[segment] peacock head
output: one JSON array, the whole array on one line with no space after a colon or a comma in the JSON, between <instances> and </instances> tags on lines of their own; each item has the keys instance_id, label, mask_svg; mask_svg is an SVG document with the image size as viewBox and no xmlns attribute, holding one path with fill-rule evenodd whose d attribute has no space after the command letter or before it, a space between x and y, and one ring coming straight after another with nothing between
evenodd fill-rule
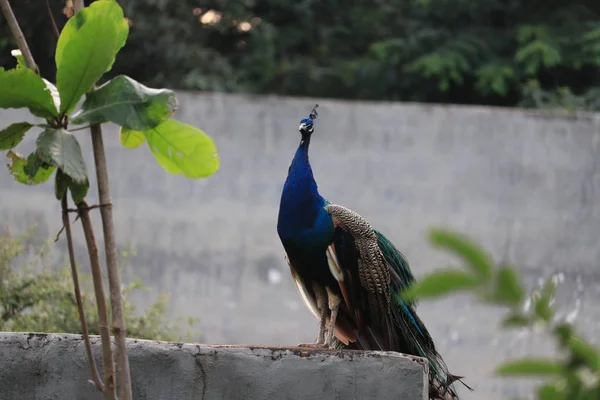
<instances>
[{"instance_id":1,"label":"peacock head","mask_svg":"<svg viewBox=\"0 0 600 400\"><path fill-rule=\"evenodd\" d=\"M318 114L316 110L317 106L318 108L318 103L313 109L310 114L308 118L304 118L300 121L299 130L300 131L302 135L309 135L313 133L314 131L314 120L317 118Z\"/></svg>"},{"instance_id":2,"label":"peacock head","mask_svg":"<svg viewBox=\"0 0 600 400\"><path fill-rule=\"evenodd\" d=\"M312 134L314 131L314 121L310 118L304 118L300 121L299 130L303 135L306 134Z\"/></svg>"}]
</instances>

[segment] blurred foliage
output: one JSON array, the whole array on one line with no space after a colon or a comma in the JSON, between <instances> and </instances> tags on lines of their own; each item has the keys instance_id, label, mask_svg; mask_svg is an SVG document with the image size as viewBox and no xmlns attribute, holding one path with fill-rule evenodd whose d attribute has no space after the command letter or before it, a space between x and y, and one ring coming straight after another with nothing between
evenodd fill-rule
<instances>
[{"instance_id":1,"label":"blurred foliage","mask_svg":"<svg viewBox=\"0 0 600 400\"><path fill-rule=\"evenodd\" d=\"M458 257L464 265L462 269L450 268L434 272L415 283L400 295L406 300L432 298L459 291L469 291L475 293L480 301L490 305L507 308L508 312L502 322L503 329L533 329L537 332L546 332L554 339L561 354L558 358L540 357L527 357L509 361L496 368L496 375L508 377L541 377L548 380L537 389L537 400L595 400L600 398L600 351L578 334L570 321L566 318L559 318L554 308L554 296L559 280L556 276L547 279L528 296L516 268L509 265L495 266L491 258L480 246L468 239L451 231L435 230L430 233L430 241L434 246L448 251Z\"/></svg>"},{"instance_id":2,"label":"blurred foliage","mask_svg":"<svg viewBox=\"0 0 600 400\"><path fill-rule=\"evenodd\" d=\"M33 228L18 236L12 235L7 227L0 234L0 331L8 331L82 333L74 294L70 268L65 263L57 269L51 267L49 261L51 250L49 243L36 244L33 239L35 230ZM138 312L130 300L131 295L136 291L146 289L142 282L137 280L122 287L123 307L128 337L134 338L173 341L191 341L199 336L199 331L188 329L184 333L184 326L192 327L197 321L191 318L171 322L165 312L169 296L162 295L142 313ZM98 335L98 321L91 275L83 272L80 264L79 276L85 313L90 334ZM132 251L124 250L121 254L120 264L122 267Z\"/></svg>"},{"instance_id":3,"label":"blurred foliage","mask_svg":"<svg viewBox=\"0 0 600 400\"><path fill-rule=\"evenodd\" d=\"M121 4L131 24L129 39L111 74L126 74L150 86L167 86L180 89L264 93L356 99L382 99L407 101L600 110L600 2L589 0L380 0L373 2L356 1L272 0L122 0ZM13 5L44 76L54 82L53 55L54 41L43 3L31 0L24 0ZM14 47L4 24L0 29L0 66L11 65L10 51ZM53 1L52 5L59 27L66 21L60 10L64 2Z\"/></svg>"}]
</instances>

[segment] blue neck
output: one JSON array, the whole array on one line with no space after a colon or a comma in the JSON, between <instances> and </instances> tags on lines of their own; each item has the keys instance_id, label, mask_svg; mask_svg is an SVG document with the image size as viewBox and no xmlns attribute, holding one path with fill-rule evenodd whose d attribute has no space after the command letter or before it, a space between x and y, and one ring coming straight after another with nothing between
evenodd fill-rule
<instances>
[{"instance_id":1,"label":"blue neck","mask_svg":"<svg viewBox=\"0 0 600 400\"><path fill-rule=\"evenodd\" d=\"M296 152L289 169L287 178L283 188L280 205L278 223L278 229L280 236L289 237L297 235L304 231L313 227L317 219L325 204L325 201L318 192L318 188L309 161L308 152L310 141L310 135L303 135L302 140Z\"/></svg>"}]
</instances>

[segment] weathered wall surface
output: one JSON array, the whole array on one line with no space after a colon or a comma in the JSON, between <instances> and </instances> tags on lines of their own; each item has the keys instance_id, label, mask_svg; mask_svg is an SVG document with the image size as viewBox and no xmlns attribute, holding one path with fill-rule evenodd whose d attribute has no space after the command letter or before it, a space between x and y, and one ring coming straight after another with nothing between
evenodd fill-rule
<instances>
[{"instance_id":1,"label":"weathered wall surface","mask_svg":"<svg viewBox=\"0 0 600 400\"><path fill-rule=\"evenodd\" d=\"M257 348L241 346L212 346L168 343L129 339L127 345L131 366L133 391L135 400L285 400L308 399L363 399L384 400L388 399L427 400L427 368L421 359L405 357L397 353L311 350L292 348ZM94 386L89 383L89 370L81 335L61 335L0 333L0 398L4 400L93 400L102 398ZM92 338L98 365L101 371L101 349L99 337Z\"/></svg>"},{"instance_id":2,"label":"weathered wall surface","mask_svg":"<svg viewBox=\"0 0 600 400\"><path fill-rule=\"evenodd\" d=\"M524 270L528 283L535 284L538 278L558 271L565 275L558 297L562 316L571 313L584 333L591 337L600 329L600 160L600 116L587 114L572 116L471 107L356 102L180 93L179 119L203 128L215 141L220 151L222 169L208 180L192 181L168 174L155 163L146 145L133 151L119 147L115 126L105 128L119 242L133 244L139 255L132 259L132 271L158 292L172 291L171 310L174 315L197 315L208 343L251 343L269 345L293 345L315 339L317 320L305 309L293 285L276 232L279 197L287 169L299 141L298 123L318 101L320 113L310 151L313 169L323 195L364 215L406 254L417 277L454 260L428 246L424 236L430 226L446 226L474 236L499 259L513 262ZM442 301L421 303L419 310L455 374L466 375L477 391L464 399L499 399L527 391L528 385L490 379L494 367L508 356L552 351L547 340L525 332L502 334L496 332L501 311L478 306L469 297L457 296ZM0 174L0 220L21 224L38 221L46 235L54 234L60 226L59 202L53 202L52 182L34 188L17 185L5 172ZM25 112L0 112L1 125L25 119ZM80 131L87 159L92 160L87 131ZM33 135L18 149L25 154L33 147Z\"/></svg>"}]
</instances>

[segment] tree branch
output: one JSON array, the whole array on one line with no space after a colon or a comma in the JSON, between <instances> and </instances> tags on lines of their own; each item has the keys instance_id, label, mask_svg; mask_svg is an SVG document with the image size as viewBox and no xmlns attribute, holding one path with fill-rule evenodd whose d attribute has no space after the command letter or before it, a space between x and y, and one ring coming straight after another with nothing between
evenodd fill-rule
<instances>
[{"instance_id":1,"label":"tree branch","mask_svg":"<svg viewBox=\"0 0 600 400\"><path fill-rule=\"evenodd\" d=\"M28 45L26 40L21 30L17 20L10 5L9 0L0 0L0 7L7 21L9 27L13 36L17 42L19 48L23 56L26 63L27 67L37 73L39 73L39 71Z\"/></svg>"},{"instance_id":2,"label":"tree branch","mask_svg":"<svg viewBox=\"0 0 600 400\"><path fill-rule=\"evenodd\" d=\"M46 8L49 18L50 19L53 31L57 39L59 38L60 34L60 33L57 26L48 0L44 0L45 2Z\"/></svg>"},{"instance_id":3,"label":"tree branch","mask_svg":"<svg viewBox=\"0 0 600 400\"><path fill-rule=\"evenodd\" d=\"M126 330L122 307L121 284L117 258L115 231L113 221L112 209L104 144L100 125L92 125L91 134L99 196L99 203L103 205L100 209L104 236L106 260L110 293L112 317L112 330L116 341L119 370L118 371L119 376L120 396L121 400L132 400L132 392L129 361L126 349Z\"/></svg>"},{"instance_id":4,"label":"tree branch","mask_svg":"<svg viewBox=\"0 0 600 400\"><path fill-rule=\"evenodd\" d=\"M100 392L104 392L104 386L100 377L98 371L92 350L87 323L86 322L85 316L79 283L78 275L73 246L70 219L68 212L68 205L67 194L66 192L61 201L63 223L66 234L67 244L75 295L80 322L86 350L91 372L93 384L97 387Z\"/></svg>"},{"instance_id":5,"label":"tree branch","mask_svg":"<svg viewBox=\"0 0 600 400\"><path fill-rule=\"evenodd\" d=\"M116 400L116 390L113 359L110 334L108 327L108 316L103 286L99 255L93 230L91 220L87 203L83 200L78 206L83 229L88 249L97 305L99 324L99 328L103 352L103 367L105 391L104 390L105 400Z\"/></svg>"}]
</instances>

